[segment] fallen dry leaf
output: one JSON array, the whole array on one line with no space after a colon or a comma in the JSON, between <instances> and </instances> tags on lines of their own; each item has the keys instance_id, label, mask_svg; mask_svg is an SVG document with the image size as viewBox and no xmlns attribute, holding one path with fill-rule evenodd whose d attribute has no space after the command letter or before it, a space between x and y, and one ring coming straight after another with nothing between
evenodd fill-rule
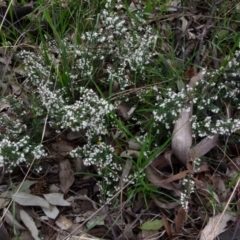
<instances>
[{"instance_id":1,"label":"fallen dry leaf","mask_svg":"<svg viewBox=\"0 0 240 240\"><path fill-rule=\"evenodd\" d=\"M195 146L191 149L191 157L192 159L199 158L206 154L208 152L214 147L217 145L218 137L220 135L216 134L211 138L207 137L202 140Z\"/></svg>"},{"instance_id":2,"label":"fallen dry leaf","mask_svg":"<svg viewBox=\"0 0 240 240\"><path fill-rule=\"evenodd\" d=\"M176 233L179 233L181 230L183 226L186 221L186 211L181 207L180 206L177 210L177 212L175 216L174 223L175 221L175 227Z\"/></svg>"},{"instance_id":3,"label":"fallen dry leaf","mask_svg":"<svg viewBox=\"0 0 240 240\"><path fill-rule=\"evenodd\" d=\"M48 218L54 219L58 216L59 212L58 208L56 206L50 205L50 208L48 209L42 207L42 209Z\"/></svg>"},{"instance_id":4,"label":"fallen dry leaf","mask_svg":"<svg viewBox=\"0 0 240 240\"><path fill-rule=\"evenodd\" d=\"M147 231L142 230L138 235L137 239L140 240L144 239L145 240L156 240L160 238L161 233L158 231L157 230Z\"/></svg>"},{"instance_id":5,"label":"fallen dry leaf","mask_svg":"<svg viewBox=\"0 0 240 240\"><path fill-rule=\"evenodd\" d=\"M10 240L11 239L6 228L5 227L3 222L1 220L0 222L0 233L1 239L8 240Z\"/></svg>"},{"instance_id":6,"label":"fallen dry leaf","mask_svg":"<svg viewBox=\"0 0 240 240\"><path fill-rule=\"evenodd\" d=\"M125 158L130 158L130 159L134 158L138 158L138 157L140 153L140 151L132 150L125 150L127 151L123 151L120 155L120 157Z\"/></svg>"},{"instance_id":7,"label":"fallen dry leaf","mask_svg":"<svg viewBox=\"0 0 240 240\"><path fill-rule=\"evenodd\" d=\"M227 224L228 221L236 219L235 218L233 214L227 213L221 214L221 213L217 215L210 218L208 223L202 231L201 233L200 240L213 240L220 234L226 230Z\"/></svg>"},{"instance_id":8,"label":"fallen dry leaf","mask_svg":"<svg viewBox=\"0 0 240 240\"><path fill-rule=\"evenodd\" d=\"M21 225L15 218L11 212L6 208L4 208L4 214L2 215L5 215L5 220L9 225L13 227L13 226L18 229L25 230L26 228Z\"/></svg>"},{"instance_id":9,"label":"fallen dry leaf","mask_svg":"<svg viewBox=\"0 0 240 240\"><path fill-rule=\"evenodd\" d=\"M154 198L153 200L156 205L163 209L175 209L178 205L179 207L179 203L177 202L167 202L165 203L161 202L158 200Z\"/></svg>"},{"instance_id":10,"label":"fallen dry leaf","mask_svg":"<svg viewBox=\"0 0 240 240\"><path fill-rule=\"evenodd\" d=\"M190 159L190 149L192 145L192 128L190 119L192 115L192 105L191 103L187 105L185 109L183 109L178 120L176 122L174 127L171 145L172 147L172 151L176 157L180 160L183 165L187 167Z\"/></svg>"},{"instance_id":11,"label":"fallen dry leaf","mask_svg":"<svg viewBox=\"0 0 240 240\"><path fill-rule=\"evenodd\" d=\"M14 82L11 82L10 87L11 85L12 93L13 94L19 96L20 95L22 90L21 91L21 87L18 83Z\"/></svg>"},{"instance_id":12,"label":"fallen dry leaf","mask_svg":"<svg viewBox=\"0 0 240 240\"><path fill-rule=\"evenodd\" d=\"M118 105L117 108L117 115L120 116L126 120L129 120L131 118L131 114L129 114L131 110L131 107L127 106L129 105L125 103L122 103Z\"/></svg>"},{"instance_id":13,"label":"fallen dry leaf","mask_svg":"<svg viewBox=\"0 0 240 240\"><path fill-rule=\"evenodd\" d=\"M169 239L170 240L172 239L172 231L168 220L165 214L163 212L161 213L162 217L163 224Z\"/></svg>"},{"instance_id":14,"label":"fallen dry leaf","mask_svg":"<svg viewBox=\"0 0 240 240\"><path fill-rule=\"evenodd\" d=\"M66 194L73 183L75 179L74 177L74 173L71 167L70 161L66 159L59 162L60 169L59 174L60 183L60 187L64 194Z\"/></svg>"},{"instance_id":15,"label":"fallen dry leaf","mask_svg":"<svg viewBox=\"0 0 240 240\"><path fill-rule=\"evenodd\" d=\"M73 140L83 137L83 133L81 132L76 132L70 131L67 135L67 139L69 140Z\"/></svg>"},{"instance_id":16,"label":"fallen dry leaf","mask_svg":"<svg viewBox=\"0 0 240 240\"><path fill-rule=\"evenodd\" d=\"M63 194L59 193L48 193L50 194L45 194L43 195L44 197L50 204L60 206L70 206L71 204L71 203L63 199L64 195L63 197Z\"/></svg>"},{"instance_id":17,"label":"fallen dry leaf","mask_svg":"<svg viewBox=\"0 0 240 240\"><path fill-rule=\"evenodd\" d=\"M63 230L68 230L73 224L70 220L65 217L66 216L60 215L62 216L59 216L55 223L56 223L57 226Z\"/></svg>"},{"instance_id":18,"label":"fallen dry leaf","mask_svg":"<svg viewBox=\"0 0 240 240\"><path fill-rule=\"evenodd\" d=\"M48 209L50 208L50 204L44 199L38 196L33 195L25 192L19 192L17 193L12 195L12 197L16 203L17 202L19 205L26 206L38 206L43 207Z\"/></svg>"},{"instance_id":19,"label":"fallen dry leaf","mask_svg":"<svg viewBox=\"0 0 240 240\"><path fill-rule=\"evenodd\" d=\"M136 237L133 232L133 228L132 224L127 224L124 229L124 232L119 236L118 236L117 240L126 240L124 239L132 240L136 240Z\"/></svg>"},{"instance_id":20,"label":"fallen dry leaf","mask_svg":"<svg viewBox=\"0 0 240 240\"><path fill-rule=\"evenodd\" d=\"M54 151L55 151L59 154L64 157L68 155L70 151L71 151L75 148L74 147L65 141L63 140L59 141L55 143L52 143L52 147Z\"/></svg>"},{"instance_id":21,"label":"fallen dry leaf","mask_svg":"<svg viewBox=\"0 0 240 240\"><path fill-rule=\"evenodd\" d=\"M203 78L204 73L201 69L201 71L199 71L199 73L191 78L189 84L190 87L193 87L195 83L199 80Z\"/></svg>"},{"instance_id":22,"label":"fallen dry leaf","mask_svg":"<svg viewBox=\"0 0 240 240\"><path fill-rule=\"evenodd\" d=\"M163 176L162 175L157 169L150 165L145 169L146 176L148 180L152 183L152 185L164 188L169 190L173 190L173 191L175 194L175 196L179 196L181 195L181 191L180 191L182 187L180 184L173 182L164 182L167 178ZM172 175L171 177L173 177ZM184 174L183 175L184 177Z\"/></svg>"},{"instance_id":23,"label":"fallen dry leaf","mask_svg":"<svg viewBox=\"0 0 240 240\"><path fill-rule=\"evenodd\" d=\"M187 167L188 170L191 170L192 166L189 163L191 159L191 151L190 149L192 145L192 125L190 120L192 116L193 104L194 103L191 102L187 103L185 109L182 110L177 121L176 122L174 126L172 141L171 143L172 147L172 151L176 157L180 160L183 165ZM190 87L193 87L195 83L203 77L203 71L200 71L199 73L191 78L189 84Z\"/></svg>"},{"instance_id":24,"label":"fallen dry leaf","mask_svg":"<svg viewBox=\"0 0 240 240\"><path fill-rule=\"evenodd\" d=\"M10 103L8 102L9 101L4 98L2 98L0 102L0 112L2 112L4 110L9 108L10 107Z\"/></svg>"},{"instance_id":25,"label":"fallen dry leaf","mask_svg":"<svg viewBox=\"0 0 240 240\"><path fill-rule=\"evenodd\" d=\"M136 150L141 150L141 146L140 145L136 140L132 139L131 140L130 139L128 143L129 149Z\"/></svg>"},{"instance_id":26,"label":"fallen dry leaf","mask_svg":"<svg viewBox=\"0 0 240 240\"><path fill-rule=\"evenodd\" d=\"M130 159L127 159L126 163L123 169L122 174L121 176L119 186L120 184L120 190L122 190L123 189L125 184L126 184L126 181L123 179L127 179L128 176L132 168L132 159L128 158Z\"/></svg>"},{"instance_id":27,"label":"fallen dry leaf","mask_svg":"<svg viewBox=\"0 0 240 240\"><path fill-rule=\"evenodd\" d=\"M39 235L39 230L37 228L35 223L33 219L28 213L23 210L20 210L20 216L23 222L30 232L32 236L35 240L42 240L38 237Z\"/></svg>"},{"instance_id":28,"label":"fallen dry leaf","mask_svg":"<svg viewBox=\"0 0 240 240\"><path fill-rule=\"evenodd\" d=\"M33 238L30 232L28 231L21 231L20 235L15 238L10 239L12 240L33 240Z\"/></svg>"}]
</instances>

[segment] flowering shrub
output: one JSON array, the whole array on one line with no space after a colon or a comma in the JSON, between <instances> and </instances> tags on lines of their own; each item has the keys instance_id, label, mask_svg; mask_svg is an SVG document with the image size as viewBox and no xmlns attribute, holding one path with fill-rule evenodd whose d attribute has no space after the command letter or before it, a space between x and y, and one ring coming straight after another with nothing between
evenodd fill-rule
<instances>
[{"instance_id":1,"label":"flowering shrub","mask_svg":"<svg viewBox=\"0 0 240 240\"><path fill-rule=\"evenodd\" d=\"M102 140L102 136L109 134L106 116L112 115L116 106L102 97L105 90L111 90L114 82L118 84L120 92L141 85L143 91L139 91L130 99L123 99L127 102L134 103L134 115L139 105L152 106L148 110L149 116L140 118L141 113L132 117L129 121L134 121L139 128L141 136L136 137L142 148L144 144L145 150L142 155L146 159L151 155L152 147L159 147L159 142L155 135L163 135L162 130L171 133L171 128L188 102L192 102L194 107L191 120L193 137L210 137L217 133L229 135L240 128L240 120L227 115L226 105L233 106L233 114L239 107L239 69L240 52L236 50L234 58L229 61L228 65L217 72L209 72L191 88L186 88L179 92L173 89L161 90L156 86L145 88L149 68L153 67L155 71L161 71L154 60L154 48L157 38L150 26L145 26L145 21L139 12L134 13L136 18L131 18L122 13L124 7L120 0L113 6L110 0L107 0L104 9L98 13L96 24L94 28L82 33L80 42L78 43L70 37L65 37L59 41L47 38L45 43L33 50L22 50L17 54L23 63L24 69L23 74L26 78L23 85L29 96L29 106L17 100L12 103L11 111L22 118L13 120L7 116L0 115L1 132L0 141L0 166L7 165L14 167L23 162L28 162L32 158L39 159L46 155L42 145L33 142L31 138L33 133L28 129L21 119L30 120L27 115L31 114L38 119L42 127L46 117L47 124L58 132L67 129L82 133L85 141L85 145L79 146L69 153L73 158L78 157L82 158L86 166L95 165L98 173L103 179L99 186L106 191L105 193L110 199L119 187L120 174L124 164L120 163L115 159L113 147L102 142L98 145L94 139ZM185 191L181 197L182 205L188 200L193 188L189 192ZM154 127L149 132L143 125L144 120L148 125L150 117ZM126 182L132 181L133 176L137 176L139 169L125 177ZM154 137L149 137L154 131ZM200 163L196 164L196 170Z\"/></svg>"},{"instance_id":2,"label":"flowering shrub","mask_svg":"<svg viewBox=\"0 0 240 240\"><path fill-rule=\"evenodd\" d=\"M156 98L156 110L153 111L153 117L155 121L155 128L164 124L167 129L171 128L178 118L183 109L185 109L188 102L193 102L193 114L190 120L192 123L192 137L211 137L216 134L225 135L230 135L240 128L240 120L238 117L234 118L235 114L240 107L240 82L239 73L240 69L239 65L240 61L240 51L237 50L234 57L229 61L226 67L214 72L207 72L201 80L197 81L193 88L187 87L180 92L176 92L171 89L167 89L166 93L158 95ZM187 212L190 196L194 191L194 183L191 179L185 178L182 183L183 187L183 192L181 193L180 200L182 206ZM198 158L193 160L193 172L198 172L202 160Z\"/></svg>"},{"instance_id":3,"label":"flowering shrub","mask_svg":"<svg viewBox=\"0 0 240 240\"><path fill-rule=\"evenodd\" d=\"M93 134L106 134L106 129L103 117L113 109L113 106L108 104L106 100L100 99L92 91L78 85L84 86L86 82L93 80L94 84L99 83L105 86L109 87L114 81L117 82L122 90L134 84L134 79L137 75L141 75L140 80L144 80L145 68L149 64L153 54L151 50L156 38L150 27L138 28L135 20L120 15L117 9L124 7L119 2L115 7L115 11L111 5L111 1L107 1L105 7L99 14L99 23L101 27L82 34L83 45L78 45L68 38L63 39L60 45L54 40L47 40L47 50L45 45L41 45L38 51L33 52L22 50L19 55L24 63L27 78L26 83L34 86L41 99L44 109L47 109L50 117L50 125L61 129L70 128L74 131L78 131L81 129L88 129L86 134L90 139ZM100 70L106 74L97 75L98 65L104 68ZM56 89L55 83L59 83L66 88ZM70 63L67 72L63 61ZM70 97L76 98L79 100L69 99L69 89L71 89ZM64 84L63 75L68 79ZM42 114L42 110L40 110L38 113ZM96 108L100 109L98 112Z\"/></svg>"},{"instance_id":4,"label":"flowering shrub","mask_svg":"<svg viewBox=\"0 0 240 240\"><path fill-rule=\"evenodd\" d=\"M174 124L179 117L179 113L185 108L187 102L194 102L193 114L191 119L192 123L192 129L193 137L203 137L207 136L210 137L215 134L230 135L238 129L240 129L240 121L238 118L234 119L228 112L227 105L232 107L231 115L238 109L240 108L240 100L239 96L240 92L239 88L240 86L240 79L237 78L239 70L239 63L240 59L239 55L239 51L236 51L233 59L229 61L227 67L215 72L207 72L201 80L197 81L193 88L187 88L178 93L173 91L172 89L168 89L165 98L160 95L156 97L156 109L153 113L156 127L160 123L164 123L167 129Z\"/></svg>"},{"instance_id":5,"label":"flowering shrub","mask_svg":"<svg viewBox=\"0 0 240 240\"><path fill-rule=\"evenodd\" d=\"M117 82L120 89L123 90L140 82L145 80L146 69L150 64L154 55L152 49L157 38L149 26L143 27L138 27L137 20L120 14L119 9L124 7L119 1L116 6L111 6L111 1L107 1L104 8L99 14L99 26L88 32L83 32L81 37L82 43L77 45L70 37L62 39L60 43L55 40L46 39L46 43L40 45L39 48L33 51L25 50L20 51L18 55L23 63L24 67L24 74L26 78L24 84L28 89L32 89L33 99L29 107L36 117L43 120L47 115L48 122L46 123L58 132L65 129L70 129L74 132L81 131L87 143L83 146L78 147L69 154L73 157L81 157L86 165L95 165L98 170L98 174L104 177L102 184L111 186L106 189L108 198L112 196L108 190L111 187L117 191L119 178L118 172L122 167L113 157L113 151L112 147L103 143L97 145L95 139L101 139L102 135L108 134L105 117L113 111L115 107L106 100L100 97L90 87L98 84L98 89L102 90L109 89L113 82ZM14 111L26 113L23 106L20 107Z\"/></svg>"}]
</instances>

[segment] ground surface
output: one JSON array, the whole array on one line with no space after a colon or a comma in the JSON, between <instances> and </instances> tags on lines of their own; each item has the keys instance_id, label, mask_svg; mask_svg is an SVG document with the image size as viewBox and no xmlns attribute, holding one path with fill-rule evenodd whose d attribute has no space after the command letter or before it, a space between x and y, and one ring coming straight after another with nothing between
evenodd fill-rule
<instances>
[{"instance_id":1,"label":"ground surface","mask_svg":"<svg viewBox=\"0 0 240 240\"><path fill-rule=\"evenodd\" d=\"M240 6L238 1L156 1L44 1L0 2L1 29L0 66L1 77L0 100L0 197L1 221L0 234L5 240L48 239L157 239L163 240L184 239L238 239L239 219L239 149L240 70L239 66L240 58Z\"/></svg>"}]
</instances>

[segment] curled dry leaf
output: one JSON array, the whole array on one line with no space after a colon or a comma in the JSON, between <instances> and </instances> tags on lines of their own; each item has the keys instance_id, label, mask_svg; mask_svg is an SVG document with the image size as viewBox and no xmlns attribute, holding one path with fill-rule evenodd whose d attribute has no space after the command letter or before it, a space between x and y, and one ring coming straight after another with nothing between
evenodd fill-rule
<instances>
[{"instance_id":1,"label":"curled dry leaf","mask_svg":"<svg viewBox=\"0 0 240 240\"><path fill-rule=\"evenodd\" d=\"M215 146L219 135L216 135L212 138L205 138L191 150L192 140L192 128L190 119L192 116L193 103L189 102L186 106L186 108L182 110L178 120L176 121L173 132L172 143L172 150L174 154L182 163L184 165L190 170L193 167L189 163L190 160L199 157L203 156L205 154ZM203 78L204 71L200 71L198 74L192 77L189 83L189 87L193 87L195 83L199 80Z\"/></svg>"},{"instance_id":2,"label":"curled dry leaf","mask_svg":"<svg viewBox=\"0 0 240 240\"><path fill-rule=\"evenodd\" d=\"M14 200L14 201L23 206L38 206L43 207L48 209L50 208L50 204L44 199L40 197L24 192L19 192L17 193L12 195L12 197Z\"/></svg>"},{"instance_id":3,"label":"curled dry leaf","mask_svg":"<svg viewBox=\"0 0 240 240\"><path fill-rule=\"evenodd\" d=\"M74 177L74 173L71 167L70 161L66 159L61 161L60 162L60 168L59 175L60 183L60 187L64 194L66 194L73 183L75 179Z\"/></svg>"},{"instance_id":4,"label":"curled dry leaf","mask_svg":"<svg viewBox=\"0 0 240 240\"><path fill-rule=\"evenodd\" d=\"M39 236L39 232L35 223L33 219L28 213L23 210L20 210L20 216L23 222L30 232L32 236L35 240L42 240L37 236Z\"/></svg>"},{"instance_id":5,"label":"curled dry leaf","mask_svg":"<svg viewBox=\"0 0 240 240\"><path fill-rule=\"evenodd\" d=\"M235 216L233 214L227 213L222 213L224 214L219 214L215 216L210 218L208 223L202 231L201 233L200 240L213 240L220 234L226 230L225 228L227 227L227 222L231 220L235 220Z\"/></svg>"},{"instance_id":6,"label":"curled dry leaf","mask_svg":"<svg viewBox=\"0 0 240 240\"><path fill-rule=\"evenodd\" d=\"M170 181L170 180L166 180L169 178L164 177L157 169L150 165L146 168L145 172L148 179L151 183L155 186L161 187L166 189L171 190L175 193L175 196L179 196L181 195L181 191L182 186L176 183ZM174 175L170 177L174 180L172 180L173 181L177 179L174 179ZM165 182L166 181L168 182Z\"/></svg>"},{"instance_id":7,"label":"curled dry leaf","mask_svg":"<svg viewBox=\"0 0 240 240\"><path fill-rule=\"evenodd\" d=\"M188 23L187 19L183 16L178 19L181 20L182 24L181 28L182 32L185 32L187 28L188 24Z\"/></svg>"},{"instance_id":8,"label":"curled dry leaf","mask_svg":"<svg viewBox=\"0 0 240 240\"><path fill-rule=\"evenodd\" d=\"M220 135L216 134L211 138L207 137L200 141L197 145L192 148L191 153L191 157L192 159L199 158L204 155L208 152L214 147L217 145L218 137Z\"/></svg>"},{"instance_id":9,"label":"curled dry leaf","mask_svg":"<svg viewBox=\"0 0 240 240\"><path fill-rule=\"evenodd\" d=\"M190 159L190 149L192 145L192 128L190 119L192 115L192 104L188 104L188 105L185 110L184 108L182 111L179 118L176 122L174 127L172 140L171 144L172 148L172 151L174 154L181 162L184 166L187 166Z\"/></svg>"}]
</instances>

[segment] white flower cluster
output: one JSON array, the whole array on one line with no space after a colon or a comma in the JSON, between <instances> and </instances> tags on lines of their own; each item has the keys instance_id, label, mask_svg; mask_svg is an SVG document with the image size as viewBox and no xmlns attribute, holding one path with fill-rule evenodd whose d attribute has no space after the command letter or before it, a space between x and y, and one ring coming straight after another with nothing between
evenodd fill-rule
<instances>
[{"instance_id":1,"label":"white flower cluster","mask_svg":"<svg viewBox=\"0 0 240 240\"><path fill-rule=\"evenodd\" d=\"M136 23L133 19L127 18L126 14L122 15L115 9L111 5L111 1L107 1L104 9L99 14L99 27L88 32L82 33L82 39L83 43L80 45L76 44L69 38L63 38L60 44L54 40L46 40L47 48L46 45L40 45L39 50L34 52L22 50L19 54L25 66L25 74L28 78L28 82L37 86L41 86L47 83L62 82L63 86L66 77L73 90L80 82L82 85L90 80L98 81L107 86L114 81L118 82L122 90L129 86L133 85L135 80L142 82L145 78L146 67L150 64L151 60L154 55L152 49L156 41L157 37L149 26L138 28ZM95 70L102 66L101 71L105 74L100 74ZM118 6L122 5L118 2Z\"/></svg>"},{"instance_id":2,"label":"white flower cluster","mask_svg":"<svg viewBox=\"0 0 240 240\"><path fill-rule=\"evenodd\" d=\"M100 80L104 83L108 83L114 81L118 82L122 90L133 84L132 79L129 77L138 75L139 81L144 80L145 76L144 77L146 66L150 64L151 59L153 56L153 51L150 50L153 46L157 38L149 26L141 28L135 28L136 24L133 19L126 19L126 15L122 16L115 10L111 6L111 1L108 1L104 10L100 12L99 17L101 25L97 30L84 33L81 37L88 47L87 52L89 56L87 57L98 61L104 62L105 59L108 59L109 64L107 65L106 70L108 76Z\"/></svg>"},{"instance_id":3,"label":"white flower cluster","mask_svg":"<svg viewBox=\"0 0 240 240\"><path fill-rule=\"evenodd\" d=\"M195 158L193 161L193 172L196 173L200 170L201 162L202 164L202 159L200 158Z\"/></svg>"},{"instance_id":4,"label":"white flower cluster","mask_svg":"<svg viewBox=\"0 0 240 240\"><path fill-rule=\"evenodd\" d=\"M171 125L175 123L179 116L179 114L186 105L188 98L185 90L180 91L182 92L177 93L172 90L173 89L168 89L167 94L166 92L166 97L164 98L160 95L157 96L155 105L157 109L153 111L153 117L156 122L156 126L159 123L164 123L167 130L168 129L169 129Z\"/></svg>"},{"instance_id":5,"label":"white flower cluster","mask_svg":"<svg viewBox=\"0 0 240 240\"><path fill-rule=\"evenodd\" d=\"M11 140L6 136L4 136L4 138L0 140L0 167L5 166L7 167L7 172L11 172L13 168L17 166L21 163L24 162L28 164L28 163L34 159L39 159L47 155L42 145L31 145L30 142L30 137L26 135L21 138L20 138L16 141Z\"/></svg>"},{"instance_id":6,"label":"white flower cluster","mask_svg":"<svg viewBox=\"0 0 240 240\"><path fill-rule=\"evenodd\" d=\"M24 161L27 165L28 164L35 159L39 159L46 156L46 153L42 144L36 143L31 139L31 135L29 130L23 120L19 118L21 114L17 114L19 110L20 112L23 108L23 103L17 100L13 97L8 97L7 99L11 106L6 113L1 111L0 118L0 167L5 166L7 171L8 172L12 172L13 168L17 166ZM28 114L25 112L26 116ZM17 111L15 114L15 110Z\"/></svg>"},{"instance_id":7,"label":"white flower cluster","mask_svg":"<svg viewBox=\"0 0 240 240\"><path fill-rule=\"evenodd\" d=\"M21 120L17 119L12 120L7 114L3 114L3 112L0 116L1 135L0 139L4 138L4 136L6 136L11 139L17 139L19 135L26 131L27 127L26 125L19 121Z\"/></svg>"},{"instance_id":8,"label":"white flower cluster","mask_svg":"<svg viewBox=\"0 0 240 240\"><path fill-rule=\"evenodd\" d=\"M180 201L182 206L185 211L187 212L189 208L189 201L191 193L195 192L194 191L195 182L192 180L188 178L184 178L183 181L183 189L184 187L182 194L181 192Z\"/></svg>"},{"instance_id":9,"label":"white flower cluster","mask_svg":"<svg viewBox=\"0 0 240 240\"><path fill-rule=\"evenodd\" d=\"M64 101L64 96L61 95L61 91L56 91L54 92L45 87L40 87L39 92L40 98L44 107L48 110L50 119L49 124L51 126L60 129L66 129L70 128L73 132L74 131L86 130L86 135L89 140L94 136L103 135L107 134L107 131L105 121L105 116L111 112L114 108L113 105L109 104L105 99L100 99L97 95L93 90L82 87L78 87L80 98L72 104L68 104L65 99Z\"/></svg>"},{"instance_id":10,"label":"white flower cluster","mask_svg":"<svg viewBox=\"0 0 240 240\"><path fill-rule=\"evenodd\" d=\"M40 47L39 51L35 51L37 52L23 50L19 52L19 56L21 59L23 63L24 67L22 74L26 76L27 77L26 82L29 88L29 86L41 86L47 83L48 84L52 84L56 82L57 78L56 74L52 73L53 66L56 62L54 57L50 52L46 51ZM48 58L49 62L45 60Z\"/></svg>"},{"instance_id":11,"label":"white flower cluster","mask_svg":"<svg viewBox=\"0 0 240 240\"><path fill-rule=\"evenodd\" d=\"M102 182L101 180L99 184L107 197L107 200L110 200L114 193L119 190L119 178L118 173L121 173L122 167L116 159L113 159L114 148L100 141L96 144L88 143L82 147L79 147L71 151L70 154L73 158L79 157L83 159L84 165L88 166L92 165L96 166L97 171L98 175L102 177Z\"/></svg>"},{"instance_id":12,"label":"white flower cluster","mask_svg":"<svg viewBox=\"0 0 240 240\"><path fill-rule=\"evenodd\" d=\"M239 73L240 69L239 65L240 59L240 51L236 51L235 56L229 63L227 67L215 72L207 72L204 76L204 78L200 80L194 85L193 89L189 88L180 92L176 93L172 89L168 89L166 95L158 95L156 98L156 105L157 109L152 113L155 121L155 125L164 124L166 129L169 129L172 124L178 119L179 114L186 105L186 103L192 101L194 105L193 111L194 115L191 117L193 137L206 137L204 136L212 137L214 134L229 135L240 129L240 118L233 118L234 112L240 108L240 77ZM232 107L231 117L229 119L226 106L228 105Z\"/></svg>"}]
</instances>

